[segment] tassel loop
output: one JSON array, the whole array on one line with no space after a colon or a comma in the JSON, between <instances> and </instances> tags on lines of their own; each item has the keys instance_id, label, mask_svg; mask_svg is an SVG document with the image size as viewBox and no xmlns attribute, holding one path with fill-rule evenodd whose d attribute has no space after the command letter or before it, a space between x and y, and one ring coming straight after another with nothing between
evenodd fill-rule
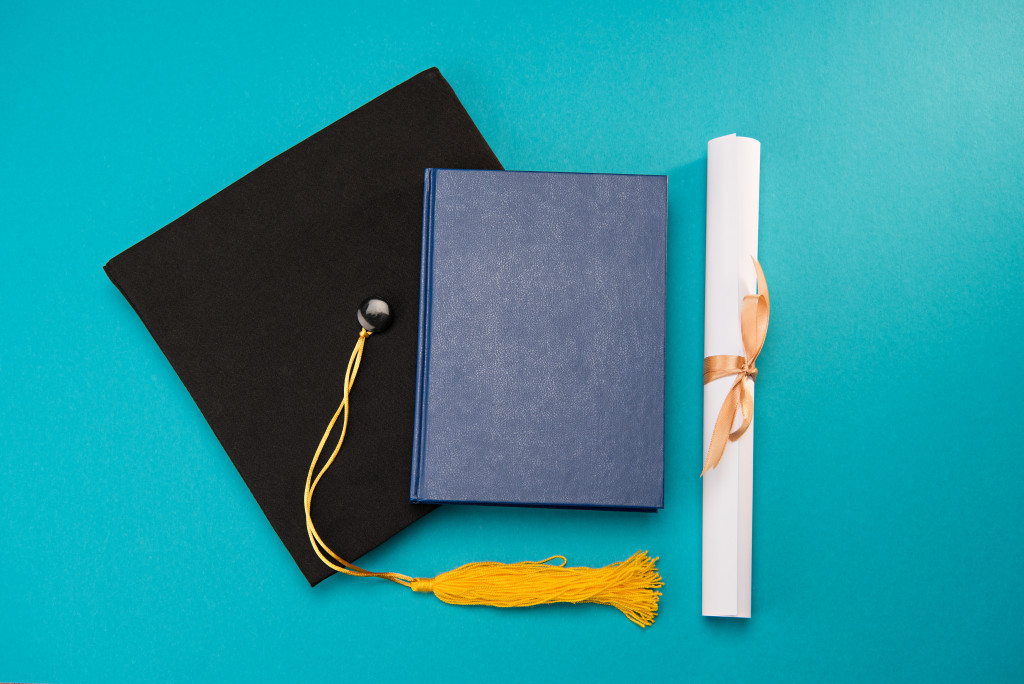
<instances>
[{"instance_id":1,"label":"tassel loop","mask_svg":"<svg viewBox=\"0 0 1024 684\"><path fill-rule=\"evenodd\" d=\"M410 588L415 592L426 593L432 593L434 585L434 578L414 578L410 584Z\"/></svg>"}]
</instances>

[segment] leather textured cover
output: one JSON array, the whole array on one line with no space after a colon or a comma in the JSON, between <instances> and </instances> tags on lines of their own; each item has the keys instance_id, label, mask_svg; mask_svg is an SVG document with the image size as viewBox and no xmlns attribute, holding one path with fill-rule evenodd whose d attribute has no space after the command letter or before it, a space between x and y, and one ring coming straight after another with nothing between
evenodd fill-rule
<instances>
[{"instance_id":1,"label":"leather textured cover","mask_svg":"<svg viewBox=\"0 0 1024 684\"><path fill-rule=\"evenodd\" d=\"M429 169L425 181L417 397L411 492L412 501L650 510L663 507L664 397L667 230L667 177L661 176L519 172Z\"/></svg>"},{"instance_id":2,"label":"leather textured cover","mask_svg":"<svg viewBox=\"0 0 1024 684\"><path fill-rule=\"evenodd\" d=\"M309 582L314 584L332 573L315 555L306 534L302 495L307 470L320 437L342 397L345 368L359 331L355 310L368 295L387 299L396 317L390 330L368 340L352 401L352 410L344 447L318 488L313 514L325 542L352 562L433 509L408 502L408 484L414 413L423 169L439 165L494 169L501 166L440 72L433 68L410 79L271 160L109 262L104 269L136 311L186 387L269 520Z\"/></svg>"}]
</instances>

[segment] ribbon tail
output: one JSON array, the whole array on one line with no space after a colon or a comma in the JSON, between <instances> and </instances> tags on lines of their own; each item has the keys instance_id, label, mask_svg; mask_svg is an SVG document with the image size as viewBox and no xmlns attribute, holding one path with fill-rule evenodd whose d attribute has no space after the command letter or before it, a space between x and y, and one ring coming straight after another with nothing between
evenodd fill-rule
<instances>
[{"instance_id":1,"label":"ribbon tail","mask_svg":"<svg viewBox=\"0 0 1024 684\"><path fill-rule=\"evenodd\" d=\"M742 425L729 435L729 441L735 442L745 433L752 423L754 404L754 399L751 393L750 387L747 383L751 381L747 378L742 378L740 382L738 407L743 418Z\"/></svg>"},{"instance_id":2,"label":"ribbon tail","mask_svg":"<svg viewBox=\"0 0 1024 684\"><path fill-rule=\"evenodd\" d=\"M730 389L723 403L717 418L710 442L707 456L704 467L701 473L701 477L709 471L716 468L724 455L724 451L729 439L736 412L740 406L741 396L741 377Z\"/></svg>"}]
</instances>

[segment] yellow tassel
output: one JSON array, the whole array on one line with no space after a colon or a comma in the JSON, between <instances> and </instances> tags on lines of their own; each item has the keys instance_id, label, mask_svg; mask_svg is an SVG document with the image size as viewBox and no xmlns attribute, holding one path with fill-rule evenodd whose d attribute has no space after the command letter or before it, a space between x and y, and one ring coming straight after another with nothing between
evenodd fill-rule
<instances>
[{"instance_id":1,"label":"yellow tassel","mask_svg":"<svg viewBox=\"0 0 1024 684\"><path fill-rule=\"evenodd\" d=\"M483 562L470 563L432 578L415 578L395 572L373 572L346 561L325 544L314 525L311 512L313 495L323 475L338 456L347 431L350 395L358 372L366 340L372 332L362 329L352 353L345 374L343 399L322 437L308 471L304 494L305 522L312 547L322 561L337 572L358 577L374 577L387 580L423 593L433 593L443 602L460 605L488 605L498 607L523 607L554 603L595 603L614 606L640 627L650 626L656 618L662 580L655 566L656 558L649 557L645 551L639 551L628 559L601 568L566 567L567 559L563 556L553 556L544 560L513 563ZM341 417L341 433L331 454L317 473L316 467L332 430ZM561 563L550 564L557 558Z\"/></svg>"},{"instance_id":2,"label":"yellow tassel","mask_svg":"<svg viewBox=\"0 0 1024 684\"><path fill-rule=\"evenodd\" d=\"M417 592L432 592L443 602L460 605L487 605L499 607L523 607L561 602L576 603L596 603L614 606L640 627L647 627L654 623L663 582L655 566L656 558L650 558L645 551L639 551L625 561L616 562L602 568L566 567L567 559L563 556L554 556L542 561L530 561L508 564L493 562L474 562L441 574L432 579L414 578L410 587ZM558 558L562 563L548 564Z\"/></svg>"}]
</instances>

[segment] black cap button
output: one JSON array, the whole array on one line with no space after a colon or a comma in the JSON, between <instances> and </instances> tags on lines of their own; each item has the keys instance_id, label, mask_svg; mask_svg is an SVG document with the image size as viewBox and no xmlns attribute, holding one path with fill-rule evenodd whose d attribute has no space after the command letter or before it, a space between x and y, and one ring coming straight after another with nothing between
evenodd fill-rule
<instances>
[{"instance_id":1,"label":"black cap button","mask_svg":"<svg viewBox=\"0 0 1024 684\"><path fill-rule=\"evenodd\" d=\"M387 302L379 298L372 297L364 300L359 307L357 311L357 320L362 327L369 332L374 333L382 333L390 327L393 319L391 308Z\"/></svg>"}]
</instances>

